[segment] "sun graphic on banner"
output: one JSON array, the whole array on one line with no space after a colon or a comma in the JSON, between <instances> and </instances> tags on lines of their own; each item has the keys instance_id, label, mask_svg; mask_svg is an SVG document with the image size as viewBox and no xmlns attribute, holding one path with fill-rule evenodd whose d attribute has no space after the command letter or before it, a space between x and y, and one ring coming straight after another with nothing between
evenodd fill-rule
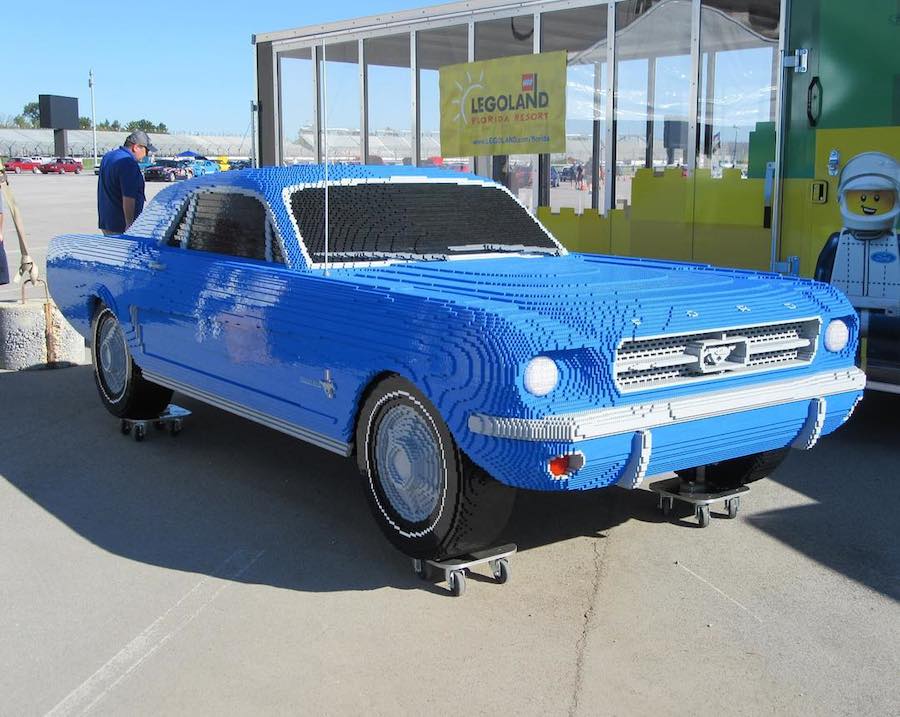
<instances>
[{"instance_id":1,"label":"sun graphic on banner","mask_svg":"<svg viewBox=\"0 0 900 717\"><path fill-rule=\"evenodd\" d=\"M450 100L452 104L457 106L457 113L453 119L459 121L463 124L468 124L468 119L466 113L466 104L468 97L473 91L483 88L484 72L482 71L477 80L473 80L471 73L466 71L466 79L468 84L464 87L458 80L455 84L460 93L460 97Z\"/></svg>"}]
</instances>

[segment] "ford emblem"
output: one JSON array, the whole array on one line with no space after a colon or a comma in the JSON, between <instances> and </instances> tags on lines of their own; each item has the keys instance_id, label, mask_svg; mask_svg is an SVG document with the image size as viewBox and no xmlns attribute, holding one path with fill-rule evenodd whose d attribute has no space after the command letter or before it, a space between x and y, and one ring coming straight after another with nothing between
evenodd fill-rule
<instances>
[{"instance_id":1,"label":"ford emblem","mask_svg":"<svg viewBox=\"0 0 900 717\"><path fill-rule=\"evenodd\" d=\"M872 260L878 263L884 264L888 264L893 262L897 260L897 256L895 254L885 251L880 251L872 254L871 257Z\"/></svg>"}]
</instances>

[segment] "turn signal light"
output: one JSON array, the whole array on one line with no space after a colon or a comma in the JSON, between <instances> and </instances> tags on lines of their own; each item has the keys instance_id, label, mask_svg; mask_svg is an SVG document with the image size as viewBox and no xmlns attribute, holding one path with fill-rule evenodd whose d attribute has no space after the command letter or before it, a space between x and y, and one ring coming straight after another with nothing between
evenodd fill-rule
<instances>
[{"instance_id":1,"label":"turn signal light","mask_svg":"<svg viewBox=\"0 0 900 717\"><path fill-rule=\"evenodd\" d=\"M570 470L570 456L566 455L550 459L548 465L551 475L555 477L562 477L568 474Z\"/></svg>"}]
</instances>

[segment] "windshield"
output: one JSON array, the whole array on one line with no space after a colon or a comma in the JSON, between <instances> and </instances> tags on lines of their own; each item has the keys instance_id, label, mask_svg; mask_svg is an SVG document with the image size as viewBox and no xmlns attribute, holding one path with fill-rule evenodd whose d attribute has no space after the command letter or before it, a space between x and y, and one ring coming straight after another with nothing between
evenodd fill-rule
<instances>
[{"instance_id":1,"label":"windshield","mask_svg":"<svg viewBox=\"0 0 900 717\"><path fill-rule=\"evenodd\" d=\"M348 262L381 259L440 259L474 253L495 252L518 252L557 253L558 247L531 215L506 192L496 187L471 184L439 183L402 183L397 182L330 186L328 194L329 216L329 262ZM290 207L313 262L324 262L324 187L295 190L290 197Z\"/></svg>"},{"instance_id":2,"label":"windshield","mask_svg":"<svg viewBox=\"0 0 900 717\"><path fill-rule=\"evenodd\" d=\"M158 166L169 167L177 167L181 166L180 163L173 160L157 160L156 163Z\"/></svg>"}]
</instances>

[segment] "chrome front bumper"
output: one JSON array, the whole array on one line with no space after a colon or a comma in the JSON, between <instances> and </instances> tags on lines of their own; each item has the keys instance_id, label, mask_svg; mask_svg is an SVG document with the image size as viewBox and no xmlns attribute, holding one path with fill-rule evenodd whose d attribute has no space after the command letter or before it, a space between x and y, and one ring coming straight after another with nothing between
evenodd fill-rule
<instances>
[{"instance_id":1,"label":"chrome front bumper","mask_svg":"<svg viewBox=\"0 0 900 717\"><path fill-rule=\"evenodd\" d=\"M823 372L799 378L762 383L736 389L722 390L646 403L633 403L619 407L610 407L533 419L491 416L475 413L468 418L468 429L474 433L493 437L538 442L575 442L626 433L644 431L665 426L799 401L819 399L852 391L862 391L866 384L865 373L855 367L849 369ZM823 404L816 411L817 415L824 411Z\"/></svg>"}]
</instances>

